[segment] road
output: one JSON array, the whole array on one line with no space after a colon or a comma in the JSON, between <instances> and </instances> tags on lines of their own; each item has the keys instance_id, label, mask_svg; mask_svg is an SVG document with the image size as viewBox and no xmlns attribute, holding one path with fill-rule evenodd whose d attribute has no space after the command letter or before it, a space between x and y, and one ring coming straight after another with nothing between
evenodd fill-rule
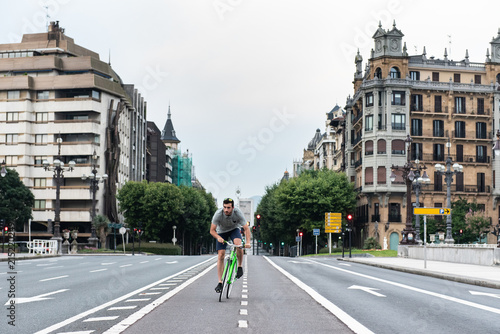
<instances>
[{"instance_id":1,"label":"road","mask_svg":"<svg viewBox=\"0 0 500 334\"><path fill-rule=\"evenodd\" d=\"M214 256L68 256L56 258L21 261L17 262L15 329L7 323L9 300L5 283L8 277L4 268L0 266L0 301L4 305L0 325L0 333L129 333L218 333L228 330L249 333L332 333L477 333L497 333L499 328L495 320L500 314L500 292L496 289L490 289L352 263L347 263L328 257L300 258L245 256L245 275L237 282L231 298L219 302L214 289L217 282Z\"/></svg>"}]
</instances>

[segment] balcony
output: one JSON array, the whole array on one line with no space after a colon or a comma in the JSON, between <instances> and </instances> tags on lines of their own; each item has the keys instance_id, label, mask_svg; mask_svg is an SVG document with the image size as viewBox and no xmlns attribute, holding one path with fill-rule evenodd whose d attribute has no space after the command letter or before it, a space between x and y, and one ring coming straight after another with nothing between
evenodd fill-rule
<instances>
[{"instance_id":1,"label":"balcony","mask_svg":"<svg viewBox=\"0 0 500 334\"><path fill-rule=\"evenodd\" d=\"M401 222L401 215L399 214L389 214L389 218L388 216L389 222Z\"/></svg>"},{"instance_id":2,"label":"balcony","mask_svg":"<svg viewBox=\"0 0 500 334\"><path fill-rule=\"evenodd\" d=\"M449 187L452 194L457 193L478 193L476 194L487 193L487 194L491 193L491 185L486 185L482 186L474 185L453 184ZM426 189L422 189L423 193L428 191L433 192L441 192L445 193L447 190L446 184L428 184Z\"/></svg>"},{"instance_id":3,"label":"balcony","mask_svg":"<svg viewBox=\"0 0 500 334\"><path fill-rule=\"evenodd\" d=\"M380 222L380 215L378 214L374 215L372 215L371 218L371 222Z\"/></svg>"}]
</instances>

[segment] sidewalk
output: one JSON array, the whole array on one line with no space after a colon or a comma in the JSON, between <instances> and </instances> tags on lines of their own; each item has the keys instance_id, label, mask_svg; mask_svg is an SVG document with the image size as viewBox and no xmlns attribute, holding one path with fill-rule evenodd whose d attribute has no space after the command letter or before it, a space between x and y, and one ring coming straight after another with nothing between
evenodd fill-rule
<instances>
[{"instance_id":1,"label":"sidewalk","mask_svg":"<svg viewBox=\"0 0 500 334\"><path fill-rule=\"evenodd\" d=\"M14 256L9 257L7 253L1 253L0 251L0 262L4 261L8 261L9 259L16 260L22 260L35 259L48 258L62 256L60 255L45 255L30 253L15 253Z\"/></svg>"},{"instance_id":2,"label":"sidewalk","mask_svg":"<svg viewBox=\"0 0 500 334\"><path fill-rule=\"evenodd\" d=\"M463 283L492 288L500 289L500 266L485 266L466 264L435 261L426 261L426 268L424 268L424 260L396 257L344 257L337 260L360 263L387 269L395 270L415 274L428 276Z\"/></svg>"}]
</instances>

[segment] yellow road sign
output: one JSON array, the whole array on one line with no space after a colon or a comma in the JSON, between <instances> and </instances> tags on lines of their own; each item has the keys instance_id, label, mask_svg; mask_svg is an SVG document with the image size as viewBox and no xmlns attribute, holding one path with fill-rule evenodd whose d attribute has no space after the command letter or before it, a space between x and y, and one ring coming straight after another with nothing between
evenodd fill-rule
<instances>
[{"instance_id":1,"label":"yellow road sign","mask_svg":"<svg viewBox=\"0 0 500 334\"><path fill-rule=\"evenodd\" d=\"M325 233L341 233L341 229L325 229Z\"/></svg>"},{"instance_id":2,"label":"yellow road sign","mask_svg":"<svg viewBox=\"0 0 500 334\"><path fill-rule=\"evenodd\" d=\"M340 213L334 213L326 212L325 214L325 218L329 216L330 217L340 217L343 215Z\"/></svg>"},{"instance_id":3,"label":"yellow road sign","mask_svg":"<svg viewBox=\"0 0 500 334\"><path fill-rule=\"evenodd\" d=\"M325 224L325 228L330 227L341 227L341 223L332 223L328 222L326 223Z\"/></svg>"},{"instance_id":4,"label":"yellow road sign","mask_svg":"<svg viewBox=\"0 0 500 334\"><path fill-rule=\"evenodd\" d=\"M343 221L340 219L325 219L325 222L330 223L340 223Z\"/></svg>"},{"instance_id":5,"label":"yellow road sign","mask_svg":"<svg viewBox=\"0 0 500 334\"><path fill-rule=\"evenodd\" d=\"M449 208L414 208L414 214L429 215L450 215L452 210Z\"/></svg>"}]
</instances>

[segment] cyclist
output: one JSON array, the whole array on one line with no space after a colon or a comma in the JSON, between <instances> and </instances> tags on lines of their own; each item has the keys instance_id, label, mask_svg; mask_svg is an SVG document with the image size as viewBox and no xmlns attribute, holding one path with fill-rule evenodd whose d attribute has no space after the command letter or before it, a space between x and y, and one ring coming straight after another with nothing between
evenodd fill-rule
<instances>
[{"instance_id":1,"label":"cyclist","mask_svg":"<svg viewBox=\"0 0 500 334\"><path fill-rule=\"evenodd\" d=\"M218 294L222 291L222 277L224 266L223 260L224 261L226 245L223 240L231 239L235 245L241 245L242 239L240 228L244 229L246 243L245 244L245 248L250 248L250 231L243 214L239 209L234 207L234 200L230 198L226 198L223 202L223 208L218 209L213 216L210 230L210 234L217 240L216 244L216 248L218 255L217 269L219 282L215 289ZM237 252L238 266L236 278L240 278L243 274L242 264L243 254L243 249L238 247Z\"/></svg>"}]
</instances>

